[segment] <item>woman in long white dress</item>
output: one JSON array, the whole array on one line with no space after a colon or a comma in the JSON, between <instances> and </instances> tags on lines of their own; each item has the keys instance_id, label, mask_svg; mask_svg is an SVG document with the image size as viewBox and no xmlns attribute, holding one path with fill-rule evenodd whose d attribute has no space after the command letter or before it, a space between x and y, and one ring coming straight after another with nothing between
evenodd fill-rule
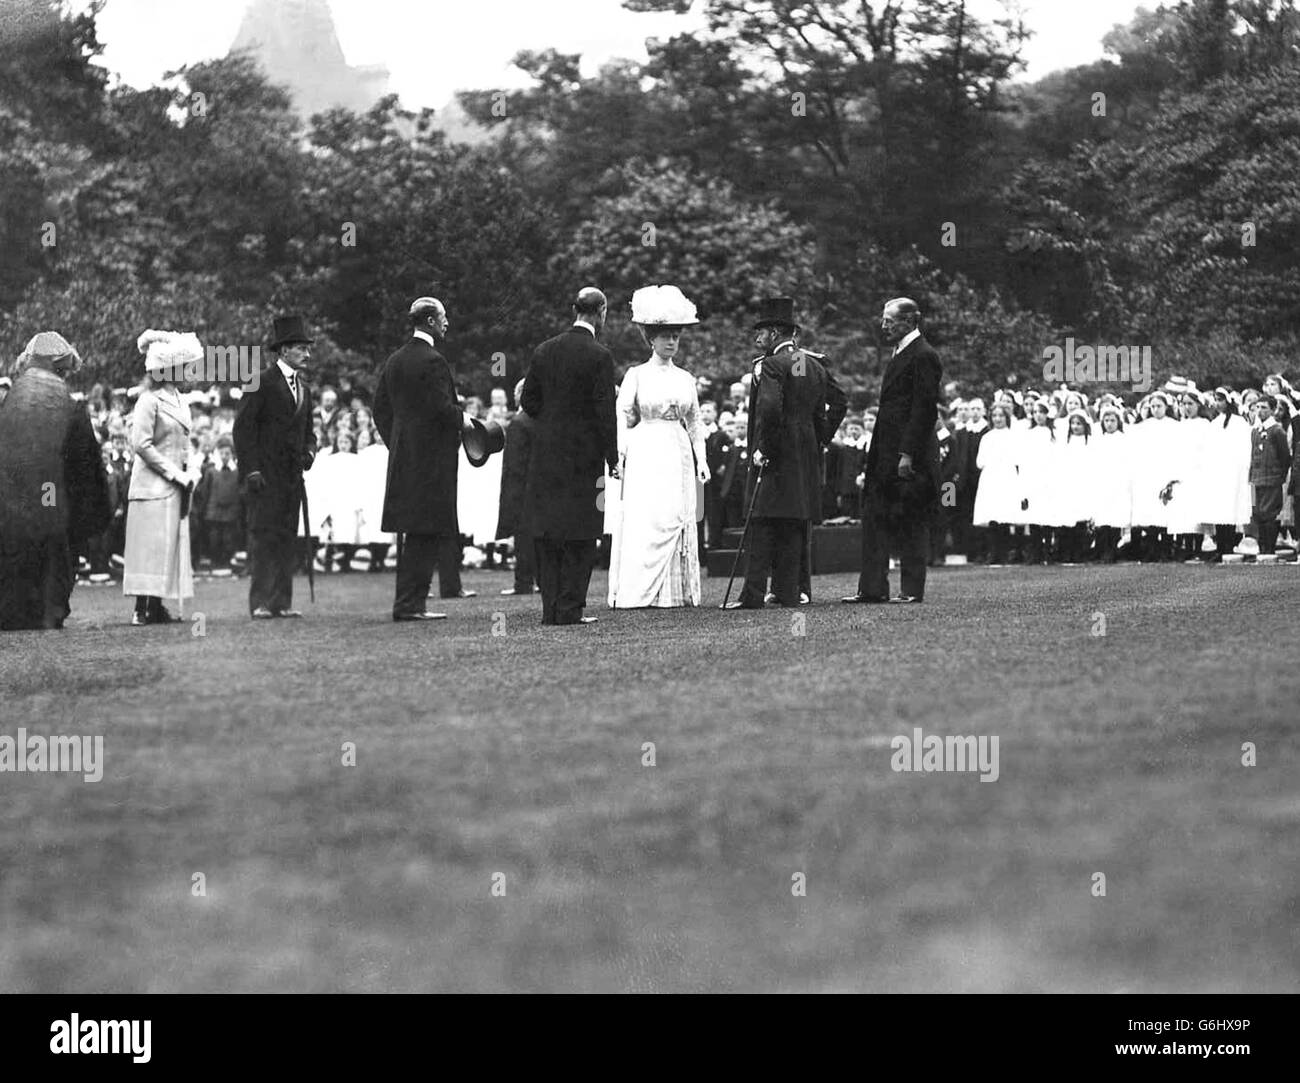
<instances>
[{"instance_id":1,"label":"woman in long white dress","mask_svg":"<svg viewBox=\"0 0 1300 1083\"><path fill-rule=\"evenodd\" d=\"M618 394L617 407L625 426L620 432L621 492L618 517L613 525L608 603L611 608L698 606L700 599L700 577L697 532L697 481L708 482L703 429L699 423L697 388L693 376L675 364L683 327L697 323L696 308L674 286L637 289L632 298L633 319L653 351L649 361L628 370Z\"/></svg>"}]
</instances>

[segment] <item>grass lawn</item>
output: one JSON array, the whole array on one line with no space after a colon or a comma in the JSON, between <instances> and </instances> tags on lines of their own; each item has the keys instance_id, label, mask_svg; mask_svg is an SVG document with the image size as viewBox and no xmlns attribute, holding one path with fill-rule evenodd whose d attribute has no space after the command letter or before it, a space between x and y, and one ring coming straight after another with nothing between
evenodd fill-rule
<instances>
[{"instance_id":1,"label":"grass lawn","mask_svg":"<svg viewBox=\"0 0 1300 1083\"><path fill-rule=\"evenodd\" d=\"M62 774L0 773L0 991L1294 991L1300 988L1300 677L1294 653L1300 567L940 569L923 607L838 606L854 577L818 577L818 604L798 611L718 612L724 580L706 580L702 609L609 613L591 627L541 628L539 599L499 597L507 573L467 572L478 598L444 603L452 619L424 626L390 622L392 574L320 577L305 621L249 622L244 582L199 583L206 637L186 626L133 628L118 588L77 588L69 631L0 636L1 734L103 734L103 781ZM999 736L1000 775L894 772L890 740L917 727L926 734ZM656 766L642 766L642 743L654 742ZM1246 741L1256 744L1257 766L1241 765ZM346 741L356 742L356 766L342 765ZM793 874L806 876L806 896L792 895ZM193 874L205 875L206 896L192 894Z\"/></svg>"}]
</instances>

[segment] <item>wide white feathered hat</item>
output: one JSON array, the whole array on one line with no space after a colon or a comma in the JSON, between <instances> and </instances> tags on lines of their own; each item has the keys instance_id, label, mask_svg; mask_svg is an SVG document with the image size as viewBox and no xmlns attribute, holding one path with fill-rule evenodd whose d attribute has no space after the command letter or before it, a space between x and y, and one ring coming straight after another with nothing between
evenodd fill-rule
<instances>
[{"instance_id":1,"label":"wide white feathered hat","mask_svg":"<svg viewBox=\"0 0 1300 1083\"><path fill-rule=\"evenodd\" d=\"M175 369L205 358L204 350L196 334L150 329L141 334L137 341L137 348L145 358L146 369L151 373L160 370L175 379Z\"/></svg>"},{"instance_id":2,"label":"wide white feathered hat","mask_svg":"<svg viewBox=\"0 0 1300 1083\"><path fill-rule=\"evenodd\" d=\"M678 287L670 285L644 287L636 290L631 299L632 321L644 327L675 326L679 327L698 324L697 307L686 298Z\"/></svg>"}]
</instances>

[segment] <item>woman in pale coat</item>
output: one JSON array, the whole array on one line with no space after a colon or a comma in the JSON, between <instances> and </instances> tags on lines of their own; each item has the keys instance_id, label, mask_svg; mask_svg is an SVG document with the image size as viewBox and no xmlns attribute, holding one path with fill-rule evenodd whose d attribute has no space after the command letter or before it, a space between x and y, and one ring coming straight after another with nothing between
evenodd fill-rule
<instances>
[{"instance_id":1,"label":"woman in pale coat","mask_svg":"<svg viewBox=\"0 0 1300 1083\"><path fill-rule=\"evenodd\" d=\"M166 599L182 600L193 596L188 507L198 476L189 470L191 413L176 387L185 365L203 358L203 349L195 335L149 329L136 343L146 358L147 386L137 401L131 424L131 441L136 457L129 488L124 555L123 593L137 597L131 625L169 623L175 619L161 602Z\"/></svg>"}]
</instances>

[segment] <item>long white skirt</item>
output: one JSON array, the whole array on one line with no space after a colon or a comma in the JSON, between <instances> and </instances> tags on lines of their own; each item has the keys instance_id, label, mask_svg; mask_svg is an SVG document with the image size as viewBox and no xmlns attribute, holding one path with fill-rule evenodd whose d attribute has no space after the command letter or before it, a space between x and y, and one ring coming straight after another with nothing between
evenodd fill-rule
<instances>
[{"instance_id":1,"label":"long white skirt","mask_svg":"<svg viewBox=\"0 0 1300 1083\"><path fill-rule=\"evenodd\" d=\"M696 488L694 460L689 440L680 421L645 420L628 431L619 514L613 525L608 605L613 608L698 606L700 600L700 576L696 516Z\"/></svg>"},{"instance_id":2,"label":"long white skirt","mask_svg":"<svg viewBox=\"0 0 1300 1083\"><path fill-rule=\"evenodd\" d=\"M159 499L129 501L126 520L123 587L125 596L147 595L165 599L193 598L194 593L190 551L189 519L180 517L181 495L178 489L173 495Z\"/></svg>"}]
</instances>

